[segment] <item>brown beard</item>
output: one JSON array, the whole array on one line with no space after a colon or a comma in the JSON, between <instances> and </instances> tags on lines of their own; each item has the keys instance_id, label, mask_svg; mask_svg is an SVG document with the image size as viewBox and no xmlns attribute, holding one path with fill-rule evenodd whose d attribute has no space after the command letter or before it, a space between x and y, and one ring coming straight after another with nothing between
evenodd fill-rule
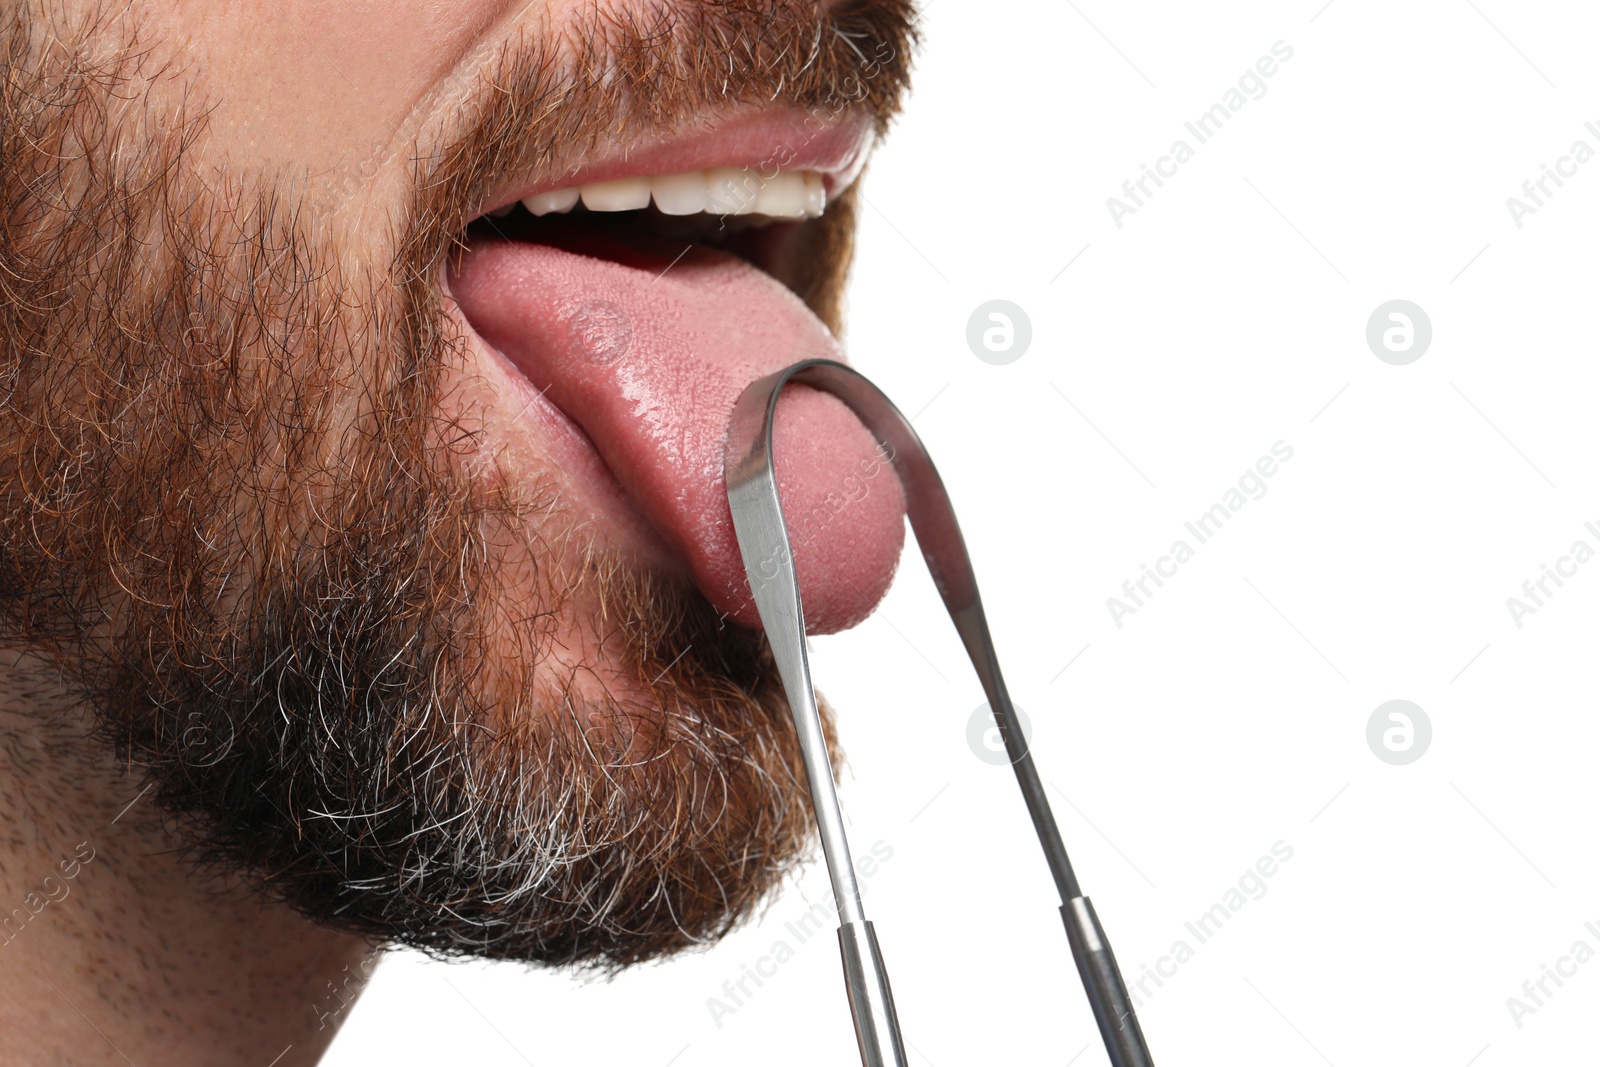
<instances>
[{"instance_id":1,"label":"brown beard","mask_svg":"<svg viewBox=\"0 0 1600 1067\"><path fill-rule=\"evenodd\" d=\"M487 456L463 346L439 308L438 268L489 188L528 167L583 154L599 135L678 123L712 106L779 100L813 109L856 103L886 123L905 85L913 22L908 0L849 0L826 12L800 0L659 4L646 20L593 17L572 35L578 49L510 46L455 130L413 159L414 190L389 262L369 263L316 225L340 191L336 181L310 192L277 175L201 183L192 159L207 138L203 110L145 46L104 23L67 24L29 8L8 16L0 102L0 641L47 656L82 695L97 728L144 774L197 861L242 873L317 921L436 952L616 966L712 940L746 915L804 852L811 833L793 727L762 639L726 624L681 579L639 570L562 521L563 504L548 486L515 482ZM833 323L854 225L848 199L804 232L810 266L796 287ZM573 647L605 650L605 664L558 659Z\"/></svg>"}]
</instances>

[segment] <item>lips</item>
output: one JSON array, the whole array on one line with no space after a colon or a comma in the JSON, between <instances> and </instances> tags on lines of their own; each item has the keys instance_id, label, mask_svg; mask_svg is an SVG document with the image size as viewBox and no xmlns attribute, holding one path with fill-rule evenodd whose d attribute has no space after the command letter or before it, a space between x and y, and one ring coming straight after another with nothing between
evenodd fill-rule
<instances>
[{"instance_id":1,"label":"lips","mask_svg":"<svg viewBox=\"0 0 1600 1067\"><path fill-rule=\"evenodd\" d=\"M744 625L759 625L734 538L722 470L727 423L735 401L750 382L803 358L845 358L826 326L779 280L778 249L795 246L793 220L729 238L730 232L769 221L760 208L788 203L762 186L782 192L802 174L830 198L855 177L867 144L864 128L846 122L815 128L788 116L760 116L672 142L649 146L497 193L490 211L504 218L506 204L527 203L502 223L475 225L446 283L473 335L530 386L529 423L544 418L543 434L568 437L594 461L574 460L564 473L576 492L599 500L620 491L666 551L718 610ZM868 615L887 589L902 546L904 505L899 485L871 433L833 396L794 387L781 400L775 431L776 468L809 627L815 633L844 629ZM713 215L639 207L637 190L653 185L677 191L695 173L710 175ZM728 192L743 173L750 198Z\"/></svg>"}]
</instances>

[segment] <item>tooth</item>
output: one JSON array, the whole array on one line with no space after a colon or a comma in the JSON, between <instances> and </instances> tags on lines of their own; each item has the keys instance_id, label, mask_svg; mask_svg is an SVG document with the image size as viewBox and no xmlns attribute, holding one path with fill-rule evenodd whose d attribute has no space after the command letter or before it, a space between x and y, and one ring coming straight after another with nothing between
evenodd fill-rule
<instances>
[{"instance_id":1,"label":"tooth","mask_svg":"<svg viewBox=\"0 0 1600 1067\"><path fill-rule=\"evenodd\" d=\"M487 212L488 217L498 219L503 218L508 216L514 208L516 204L507 204L496 208Z\"/></svg>"},{"instance_id":2,"label":"tooth","mask_svg":"<svg viewBox=\"0 0 1600 1067\"><path fill-rule=\"evenodd\" d=\"M804 217L806 192L803 173L796 171L778 173L760 186L755 203L755 212L772 217Z\"/></svg>"},{"instance_id":3,"label":"tooth","mask_svg":"<svg viewBox=\"0 0 1600 1067\"><path fill-rule=\"evenodd\" d=\"M803 173L804 197L804 213L810 217L818 217L824 213L826 202L826 194L821 176L817 172L807 171Z\"/></svg>"},{"instance_id":4,"label":"tooth","mask_svg":"<svg viewBox=\"0 0 1600 1067\"><path fill-rule=\"evenodd\" d=\"M826 196L822 176L812 171L784 171L765 181L751 168L717 167L701 171L613 180L536 194L521 201L533 216L568 212L580 201L592 211L622 211L646 208L653 201L662 214L682 216L704 212L719 215L761 214L779 218L817 217L825 212ZM501 219L512 210L509 204L488 214Z\"/></svg>"},{"instance_id":5,"label":"tooth","mask_svg":"<svg viewBox=\"0 0 1600 1067\"><path fill-rule=\"evenodd\" d=\"M593 211L625 211L647 207L650 201L651 187L649 178L637 177L585 184L580 188L584 206Z\"/></svg>"},{"instance_id":6,"label":"tooth","mask_svg":"<svg viewBox=\"0 0 1600 1067\"><path fill-rule=\"evenodd\" d=\"M575 187L532 195L522 200L524 206L532 215L539 216L551 213L564 213L570 211L579 199L579 190Z\"/></svg>"},{"instance_id":7,"label":"tooth","mask_svg":"<svg viewBox=\"0 0 1600 1067\"><path fill-rule=\"evenodd\" d=\"M715 167L705 171L709 195L705 210L709 213L721 215L753 214L760 184L760 178L747 168Z\"/></svg>"},{"instance_id":8,"label":"tooth","mask_svg":"<svg viewBox=\"0 0 1600 1067\"><path fill-rule=\"evenodd\" d=\"M705 171L697 170L675 175L656 176L650 179L650 190L658 210L667 215L687 215L707 211L708 191Z\"/></svg>"}]
</instances>

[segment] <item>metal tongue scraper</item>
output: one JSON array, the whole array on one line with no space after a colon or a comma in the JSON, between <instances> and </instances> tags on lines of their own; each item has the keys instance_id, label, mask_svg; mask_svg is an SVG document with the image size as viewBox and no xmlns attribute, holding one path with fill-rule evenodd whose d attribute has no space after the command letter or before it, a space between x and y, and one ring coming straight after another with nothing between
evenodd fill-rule
<instances>
[{"instance_id":1,"label":"metal tongue scraper","mask_svg":"<svg viewBox=\"0 0 1600 1067\"><path fill-rule=\"evenodd\" d=\"M944 485L910 423L875 385L847 366L829 360L806 360L753 383L734 407L725 457L726 482L739 547L754 599L782 678L802 749L812 801L841 924L839 934L849 1001L864 1067L906 1067L907 1061L890 986L873 927L864 915L809 672L803 611L773 466L773 418L784 387L794 382L830 393L845 403L891 452L916 540L987 695L1062 904L1061 911L1074 958L1113 1067L1153 1067L1151 1059L1114 956L1089 899L1081 893L1006 688L985 618L969 557Z\"/></svg>"}]
</instances>

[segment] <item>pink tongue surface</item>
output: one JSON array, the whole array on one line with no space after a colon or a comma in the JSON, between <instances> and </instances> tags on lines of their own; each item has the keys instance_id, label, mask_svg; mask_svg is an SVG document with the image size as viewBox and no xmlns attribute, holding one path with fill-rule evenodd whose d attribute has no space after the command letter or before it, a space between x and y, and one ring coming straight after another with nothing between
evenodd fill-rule
<instances>
[{"instance_id":1,"label":"pink tongue surface","mask_svg":"<svg viewBox=\"0 0 1600 1067\"><path fill-rule=\"evenodd\" d=\"M722 469L728 419L738 395L754 380L803 358L843 358L826 327L785 287L740 259L695 245L674 262L682 243L644 252L595 233L556 228L550 238L566 247L499 240L475 241L450 280L451 293L478 334L504 355L584 432L636 507L686 564L694 581L716 608L747 626L759 625L732 529ZM885 593L902 547L904 504L900 486L871 433L834 396L792 386L779 405L775 434L776 469L810 632L834 632L863 620Z\"/></svg>"}]
</instances>

